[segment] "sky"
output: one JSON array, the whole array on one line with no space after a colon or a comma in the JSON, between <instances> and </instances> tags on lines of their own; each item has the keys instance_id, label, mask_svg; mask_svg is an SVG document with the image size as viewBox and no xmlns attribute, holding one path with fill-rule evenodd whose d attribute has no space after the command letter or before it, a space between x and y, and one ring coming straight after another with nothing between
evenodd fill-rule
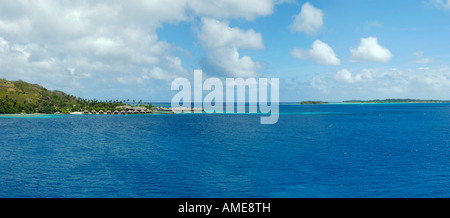
<instances>
[{"instance_id":1,"label":"sky","mask_svg":"<svg viewBox=\"0 0 450 218\"><path fill-rule=\"evenodd\" d=\"M331 101L381 99L389 98L450 99L450 0L312 0L308 1L294 0L139 0L129 1L113 0L107 1L85 0L74 1L64 0L1 0L0 5L0 78L25 81L39 84L51 90L59 90L83 98L104 100L131 99L155 102L169 102L178 91L171 91L171 83L177 76L193 80L193 70L202 69L205 77L234 78L280 78L280 102L294 102L312 100Z\"/></svg>"}]
</instances>

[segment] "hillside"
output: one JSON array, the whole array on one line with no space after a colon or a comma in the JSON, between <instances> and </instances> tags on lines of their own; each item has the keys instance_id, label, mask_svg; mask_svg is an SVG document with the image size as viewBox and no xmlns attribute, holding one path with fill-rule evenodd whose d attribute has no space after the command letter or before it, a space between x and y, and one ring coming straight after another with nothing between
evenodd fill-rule
<instances>
[{"instance_id":1,"label":"hillside","mask_svg":"<svg viewBox=\"0 0 450 218\"><path fill-rule=\"evenodd\" d=\"M4 79L0 79L0 114L29 113L50 113L59 112L64 113L87 110L105 110L103 111L114 110L118 106L124 105L120 100L103 102L96 100L87 100L70 95L60 91L52 91L36 84L31 84L20 80L18 81L9 81Z\"/></svg>"}]
</instances>

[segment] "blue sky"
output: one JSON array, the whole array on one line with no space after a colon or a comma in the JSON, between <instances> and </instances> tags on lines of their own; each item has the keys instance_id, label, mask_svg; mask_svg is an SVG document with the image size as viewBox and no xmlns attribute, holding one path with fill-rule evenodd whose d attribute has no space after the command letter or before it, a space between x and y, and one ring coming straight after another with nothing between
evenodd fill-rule
<instances>
[{"instance_id":1,"label":"blue sky","mask_svg":"<svg viewBox=\"0 0 450 218\"><path fill-rule=\"evenodd\" d=\"M91 1L7 1L0 1L0 78L38 83L50 89L57 89L83 98L110 99L138 99L155 102L169 102L176 92L170 90L171 81L178 76L193 79L193 69L202 69L207 77L249 77L280 78L280 101L292 102L311 100L338 101L351 99L400 98L450 99L450 42L450 0L329 0L325 1L275 0L229 0L215 1L203 0Z\"/></svg>"}]
</instances>

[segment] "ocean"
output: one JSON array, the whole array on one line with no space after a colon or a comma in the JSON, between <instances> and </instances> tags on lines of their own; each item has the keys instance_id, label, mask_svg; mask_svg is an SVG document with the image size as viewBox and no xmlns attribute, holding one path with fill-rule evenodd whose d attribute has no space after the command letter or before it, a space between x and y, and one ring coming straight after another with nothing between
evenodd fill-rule
<instances>
[{"instance_id":1,"label":"ocean","mask_svg":"<svg viewBox=\"0 0 450 218\"><path fill-rule=\"evenodd\" d=\"M450 104L345 104L311 105L281 104L279 122L274 125L260 125L261 114L188 114L166 115L52 115L26 117L16 116L0 116L0 197L17 198L228 198L409 198L430 198L450 197Z\"/></svg>"}]
</instances>

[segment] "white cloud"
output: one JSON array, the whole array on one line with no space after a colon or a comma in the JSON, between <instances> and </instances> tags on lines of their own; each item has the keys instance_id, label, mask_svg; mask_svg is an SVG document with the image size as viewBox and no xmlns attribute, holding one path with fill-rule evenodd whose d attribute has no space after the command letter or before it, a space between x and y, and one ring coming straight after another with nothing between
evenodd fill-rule
<instances>
[{"instance_id":1,"label":"white cloud","mask_svg":"<svg viewBox=\"0 0 450 218\"><path fill-rule=\"evenodd\" d=\"M293 57L305 60L306 59L310 59L314 61L315 63L320 64L327 65L338 66L341 64L340 60L339 60L331 47L327 44L319 40L316 40L312 45L312 49L307 51L304 51L300 49L295 48L290 52Z\"/></svg>"},{"instance_id":2,"label":"white cloud","mask_svg":"<svg viewBox=\"0 0 450 218\"><path fill-rule=\"evenodd\" d=\"M250 20L273 13L274 6L281 2L273 0L251 0L247 1L233 0L214 1L208 0L140 0L132 1L112 0L107 2L99 1L68 1L46 0L24 1L2 0L0 10L0 57L0 76L13 80L22 79L58 89L66 88L67 91L77 91L76 95L98 92L98 87L108 86L120 93L124 92L114 85L118 83L145 82L152 83L146 87L156 87L154 80L168 81L175 76L187 76L188 72L183 65L180 48L159 38L157 30L165 24L177 24L181 22L195 22L198 17L207 16L212 20L216 18L225 19L243 19ZM242 30L238 28L230 28L226 25L217 25L218 33L227 35L217 35L212 30L204 34L221 41L211 41L205 38L199 39L204 47L211 63L217 63L215 66L229 72L233 71L240 75L256 75L255 71L260 65L247 56L240 57L237 49L264 49L261 34L251 30ZM202 25L206 27L215 27L212 25ZM118 94L111 92L111 97Z\"/></svg>"},{"instance_id":3,"label":"white cloud","mask_svg":"<svg viewBox=\"0 0 450 218\"><path fill-rule=\"evenodd\" d=\"M408 79L412 81L413 84L418 91L423 91L423 93L435 93L439 95L444 95L441 99L450 99L450 96L447 94L450 93L450 67L446 66L441 66L434 68L420 68L409 70L407 75Z\"/></svg>"},{"instance_id":4,"label":"white cloud","mask_svg":"<svg viewBox=\"0 0 450 218\"><path fill-rule=\"evenodd\" d=\"M301 12L297 15L296 15L294 20L290 27L292 31L297 32L303 32L307 34L308 35L312 35L318 33L318 31L322 28L323 24L323 12L319 9L316 8L308 2L306 2L302 7Z\"/></svg>"},{"instance_id":5,"label":"white cloud","mask_svg":"<svg viewBox=\"0 0 450 218\"><path fill-rule=\"evenodd\" d=\"M362 38L361 37L359 46L356 49L352 48L350 50L353 58L357 60L370 61L383 63L387 63L390 62L393 56L391 52L387 49L379 45L376 37L369 37L367 38Z\"/></svg>"},{"instance_id":6,"label":"white cloud","mask_svg":"<svg viewBox=\"0 0 450 218\"><path fill-rule=\"evenodd\" d=\"M244 31L239 28L231 28L227 23L218 21L219 20L203 18L202 23L202 27L198 34L198 37L208 56L203 63L205 70L209 73L230 75L238 77L255 77L257 74L255 70L260 67L259 63L255 62L248 56L241 57L237 49L247 49L258 50L264 48L262 37L260 33L257 33L252 29Z\"/></svg>"},{"instance_id":7,"label":"white cloud","mask_svg":"<svg viewBox=\"0 0 450 218\"><path fill-rule=\"evenodd\" d=\"M221 18L240 18L242 17L248 20L252 20L256 17L261 16L265 16L269 15L273 13L273 8L275 4L274 0L244 0L246 1L238 0L222 0L218 1L204 0L189 0L188 3L189 7L197 14L202 16L205 15L210 17Z\"/></svg>"},{"instance_id":8,"label":"white cloud","mask_svg":"<svg viewBox=\"0 0 450 218\"><path fill-rule=\"evenodd\" d=\"M161 57L177 57L170 52L175 46L159 40L155 30L163 23L182 21L186 19L184 11L186 6L180 1L152 1L134 2L113 1L106 3L95 1L49 1L35 1L24 3L20 1L6 1L5 6L17 13L7 13L0 8L0 11L10 15L0 17L0 36L5 36L4 40L20 44L28 55L22 57L20 66L17 62L6 62L0 72L12 79L24 79L57 86L60 82L58 78L64 78L68 81L90 78L111 78L114 82L114 77L125 74L136 74L144 68L151 68L155 66L163 68L170 68ZM179 74L179 71L171 71L170 74ZM11 51L4 56L11 57ZM21 75L17 73L18 69L22 71ZM6 72L6 68L14 69ZM45 69L39 70L38 66ZM65 69L77 69L71 71Z\"/></svg>"},{"instance_id":9,"label":"white cloud","mask_svg":"<svg viewBox=\"0 0 450 218\"><path fill-rule=\"evenodd\" d=\"M199 34L199 39L203 46L209 49L219 49L225 47L233 47L247 49L263 49L264 47L261 33L257 33L252 29L245 31L237 27L233 28L229 27L227 23L223 22L213 19L206 19L206 18L202 20L202 28Z\"/></svg>"},{"instance_id":10,"label":"white cloud","mask_svg":"<svg viewBox=\"0 0 450 218\"><path fill-rule=\"evenodd\" d=\"M339 94L344 100L353 99L373 99L396 98L432 99L450 99L450 67L448 66L433 67L435 68L426 67L422 67L410 69L388 69L384 70L376 69L372 69L352 70L356 72L351 72L347 69L339 70L333 77L337 84L326 86L329 93ZM329 82L328 78L322 78L323 81Z\"/></svg>"},{"instance_id":11,"label":"white cloud","mask_svg":"<svg viewBox=\"0 0 450 218\"><path fill-rule=\"evenodd\" d=\"M345 69L344 69L337 72L334 77L336 81L346 83L353 83L364 82L373 80L373 77L370 71L367 71L361 74L357 74L353 75L349 70Z\"/></svg>"},{"instance_id":12,"label":"white cloud","mask_svg":"<svg viewBox=\"0 0 450 218\"><path fill-rule=\"evenodd\" d=\"M450 8L450 0L429 0L429 4L430 4L435 7L443 10L449 10Z\"/></svg>"},{"instance_id":13,"label":"white cloud","mask_svg":"<svg viewBox=\"0 0 450 218\"><path fill-rule=\"evenodd\" d=\"M170 81L175 78L169 74L159 67L153 67L153 68L148 70L142 77L144 79L149 79L149 77L152 78L160 80Z\"/></svg>"}]
</instances>

